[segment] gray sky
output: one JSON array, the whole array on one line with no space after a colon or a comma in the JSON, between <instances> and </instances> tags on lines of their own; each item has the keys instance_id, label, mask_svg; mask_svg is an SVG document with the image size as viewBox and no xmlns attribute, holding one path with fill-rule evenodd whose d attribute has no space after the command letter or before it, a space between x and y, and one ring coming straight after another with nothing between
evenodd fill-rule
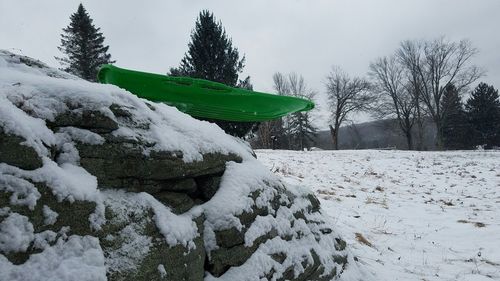
<instances>
[{"instance_id":1,"label":"gray sky","mask_svg":"<svg viewBox=\"0 0 500 281\"><path fill-rule=\"evenodd\" d=\"M166 73L170 67L178 65L186 50L197 15L203 8L212 11L223 24L234 45L247 60L243 75L251 75L255 90L272 92L272 74L278 71L285 73L296 72L303 75L310 88L323 94L325 77L334 64L354 75L366 75L370 61L380 56L389 55L397 48L400 41L407 39L432 39L444 35L450 40L470 39L480 52L473 61L488 72L481 80L500 88L500 0L329 0L255 0L247 1L225 0L153 0L143 1L109 0L45 0L0 0L0 49L14 50L19 53L37 58L53 66L59 66L54 57L61 55L57 49L60 43L60 30L69 24L69 16L76 11L78 4L82 2L97 26L101 28L117 66L158 73Z\"/></svg>"}]
</instances>

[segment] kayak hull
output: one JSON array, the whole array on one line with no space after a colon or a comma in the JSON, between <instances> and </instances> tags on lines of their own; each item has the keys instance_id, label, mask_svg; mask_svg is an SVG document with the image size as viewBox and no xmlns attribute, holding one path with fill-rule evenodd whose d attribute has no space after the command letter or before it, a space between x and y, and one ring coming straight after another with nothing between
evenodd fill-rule
<instances>
[{"instance_id":1,"label":"kayak hull","mask_svg":"<svg viewBox=\"0 0 500 281\"><path fill-rule=\"evenodd\" d=\"M246 122L265 121L279 118L294 112L310 110L315 104L308 100L294 97L274 95L230 87L223 84L206 80L183 77L172 77L164 75L129 70L116 67L112 65L103 65L98 74L98 79L101 83L113 84L130 92L139 97L156 102L162 102L174 106L179 110L195 117L220 120Z\"/></svg>"}]
</instances>

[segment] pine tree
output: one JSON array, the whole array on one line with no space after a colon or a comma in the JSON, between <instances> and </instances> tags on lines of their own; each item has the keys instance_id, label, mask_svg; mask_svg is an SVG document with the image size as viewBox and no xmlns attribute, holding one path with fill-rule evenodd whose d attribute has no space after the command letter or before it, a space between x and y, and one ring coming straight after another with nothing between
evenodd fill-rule
<instances>
[{"instance_id":1,"label":"pine tree","mask_svg":"<svg viewBox=\"0 0 500 281\"><path fill-rule=\"evenodd\" d=\"M205 10L200 13L195 25L195 27L191 34L191 40L188 46L188 51L184 56L178 68L171 68L169 75L176 76L186 76L204 79L222 83L227 85L251 90L252 86L249 76L242 80L238 80L239 74L243 70L245 62L245 57L240 59L238 49L232 46L232 41L227 35L220 21L218 22L211 12ZM249 131L253 131L257 128L257 123L251 122L233 122L218 120L211 120L203 119L215 123L228 133L238 137L244 137Z\"/></svg>"},{"instance_id":2,"label":"pine tree","mask_svg":"<svg viewBox=\"0 0 500 281\"><path fill-rule=\"evenodd\" d=\"M456 88L453 84L448 84L444 90L441 105L443 117L442 120L443 139L444 149L464 149L469 148L469 141L470 127L467 120L459 94Z\"/></svg>"},{"instance_id":3,"label":"pine tree","mask_svg":"<svg viewBox=\"0 0 500 281\"><path fill-rule=\"evenodd\" d=\"M297 112L290 115L288 127L291 141L290 144L292 149L301 150L311 147L314 143L315 138L317 129L311 124L310 119L311 119L308 112Z\"/></svg>"},{"instance_id":4,"label":"pine tree","mask_svg":"<svg viewBox=\"0 0 500 281\"><path fill-rule=\"evenodd\" d=\"M100 65L104 64L115 63L111 59L111 55L107 53L110 46L104 46L104 37L99 28L95 27L91 18L81 3L76 12L70 16L70 24L64 29L61 35L61 46L57 48L67 57L56 57L63 67L62 70L69 72L84 79L91 81L96 81L98 69Z\"/></svg>"},{"instance_id":5,"label":"pine tree","mask_svg":"<svg viewBox=\"0 0 500 281\"><path fill-rule=\"evenodd\" d=\"M242 70L244 66L245 58L239 59L239 53L237 49L232 46L232 40L226 34L221 22L216 22L214 15L210 12L205 10L200 13L195 25L195 29L191 32L191 41L188 45L188 51L184 56L179 67L171 69L170 74L176 76L186 76L219 82L231 86L236 86L238 81L238 75Z\"/></svg>"},{"instance_id":6,"label":"pine tree","mask_svg":"<svg viewBox=\"0 0 500 281\"><path fill-rule=\"evenodd\" d=\"M468 118L473 130L473 145L486 145L487 147L496 146L500 146L500 103L498 91L494 87L484 83L480 83L471 94L471 96L466 103L466 109Z\"/></svg>"},{"instance_id":7,"label":"pine tree","mask_svg":"<svg viewBox=\"0 0 500 281\"><path fill-rule=\"evenodd\" d=\"M302 150L311 146L312 146L316 133L317 129L312 125L310 112L297 112L283 118L283 124L285 135L287 139L287 144L289 149ZM295 73L290 73L284 87L288 90L283 94L296 97L309 99L312 100L317 93L308 88L303 77Z\"/></svg>"}]
</instances>

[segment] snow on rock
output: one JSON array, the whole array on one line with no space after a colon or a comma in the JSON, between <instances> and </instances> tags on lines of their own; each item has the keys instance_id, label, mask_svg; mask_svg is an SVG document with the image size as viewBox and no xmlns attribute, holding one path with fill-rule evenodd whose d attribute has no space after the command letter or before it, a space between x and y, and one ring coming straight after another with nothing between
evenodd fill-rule
<instances>
[{"instance_id":1,"label":"snow on rock","mask_svg":"<svg viewBox=\"0 0 500 281\"><path fill-rule=\"evenodd\" d=\"M34 238L34 230L33 226L29 221L28 217L20 215L16 213L12 213L0 223L0 251L5 253L16 252L25 252Z\"/></svg>"},{"instance_id":2,"label":"snow on rock","mask_svg":"<svg viewBox=\"0 0 500 281\"><path fill-rule=\"evenodd\" d=\"M49 67L33 59L0 50L0 280L267 280L328 280L341 277L347 271L350 280L367 279L338 233L334 220L323 214L318 200L307 188L285 185L255 158L248 144L226 134L214 124L196 120L170 106L146 101L114 86L91 83Z\"/></svg>"},{"instance_id":3,"label":"snow on rock","mask_svg":"<svg viewBox=\"0 0 500 281\"><path fill-rule=\"evenodd\" d=\"M208 280L259 280L265 278L275 280L329 280L344 270L349 260L351 268L357 268L354 261L348 255L342 240L331 226L335 223L329 218L319 213L319 203L310 193L299 187L289 186L285 188L278 178L274 176L256 160L240 163L230 163L222 180L219 192L203 206L206 218L205 229L209 234L205 238L205 245L209 257L210 273ZM233 266L226 273L225 268Z\"/></svg>"},{"instance_id":4,"label":"snow on rock","mask_svg":"<svg viewBox=\"0 0 500 281\"><path fill-rule=\"evenodd\" d=\"M13 195L10 196L10 203L16 205L24 205L28 206L32 211L36 205L37 201L41 195L32 183L21 178L2 172L2 167L6 167L0 164L0 191L9 192Z\"/></svg>"},{"instance_id":5,"label":"snow on rock","mask_svg":"<svg viewBox=\"0 0 500 281\"><path fill-rule=\"evenodd\" d=\"M26 141L20 144L29 146L35 149L38 154L42 156L48 156L49 151L45 145L51 145L55 143L54 133L47 128L44 121L40 119L32 117L26 114L20 109L14 106L10 100L3 94L0 97L0 125L4 133L23 137ZM1 85L0 91L2 91L5 86Z\"/></svg>"},{"instance_id":6,"label":"snow on rock","mask_svg":"<svg viewBox=\"0 0 500 281\"><path fill-rule=\"evenodd\" d=\"M57 219L58 215L58 213L57 213L52 210L48 206L44 205L43 207L44 223L44 224L49 225L51 225L55 223Z\"/></svg>"},{"instance_id":7,"label":"snow on rock","mask_svg":"<svg viewBox=\"0 0 500 281\"><path fill-rule=\"evenodd\" d=\"M116 117L110 108L113 105L127 109L127 113L132 115L136 123L148 123L151 128L143 130L123 130L115 132L120 136L142 139L149 143L155 143L153 147L144 149L145 153L156 150L182 151L184 155L184 161L193 161L202 159L202 154L219 152L226 154L231 152L246 157L251 157L249 149L236 139L229 137L219 128L215 125L207 122L202 122L191 118L172 107L162 104L150 104L113 85L101 85L78 79L57 79L46 75L48 67L40 63L35 67L29 67L21 62L27 59L1 50L0 55L0 115L0 121L7 133L12 133L27 139L27 144L36 148L39 153L46 152L43 148L43 143L50 145L55 142L53 134L45 125L46 121L54 122L62 114L70 110L76 114L83 114L87 111L94 110L116 122ZM31 117L23 112L30 112ZM85 136L80 133L80 138Z\"/></svg>"},{"instance_id":8,"label":"snow on rock","mask_svg":"<svg viewBox=\"0 0 500 281\"><path fill-rule=\"evenodd\" d=\"M66 241L60 239L54 246L46 248L42 253L33 254L23 265L15 265L9 262L4 256L0 255L0 280L10 280L39 281L44 280L56 281L103 280L107 280L106 275L106 268L104 264L104 257L98 239L90 236L81 237L77 236L72 236Z\"/></svg>"},{"instance_id":9,"label":"snow on rock","mask_svg":"<svg viewBox=\"0 0 500 281\"><path fill-rule=\"evenodd\" d=\"M158 271L160 274L161 278L165 278L167 275L167 273L163 264L159 264L161 265L158 265Z\"/></svg>"}]
</instances>

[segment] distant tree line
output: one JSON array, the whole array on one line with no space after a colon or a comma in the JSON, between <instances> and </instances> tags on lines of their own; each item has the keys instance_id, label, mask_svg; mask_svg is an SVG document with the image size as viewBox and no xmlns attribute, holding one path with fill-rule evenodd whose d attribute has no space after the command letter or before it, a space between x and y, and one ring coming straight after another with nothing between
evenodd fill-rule
<instances>
[{"instance_id":1,"label":"distant tree line","mask_svg":"<svg viewBox=\"0 0 500 281\"><path fill-rule=\"evenodd\" d=\"M368 78L351 76L339 67L334 67L326 77L325 85L331 119L329 126L333 148L338 150L339 129L351 119L354 113L365 112L378 119L394 119L401 133L406 139L407 149L424 150L424 123L431 121L436 129L436 148L441 149L471 149L478 146L491 147L500 146L500 109L497 90L484 83L480 83L464 104L462 98L469 92L469 87L483 75L483 71L470 62L477 51L467 39L457 42L448 41L444 37L429 41L403 41L393 55L376 59L370 64ZM306 146L296 145L287 126L293 115L284 119L267 122L258 130L256 146L266 148L301 149L314 145L314 137L304 138ZM275 90L278 94L288 94L287 84L289 79L278 73L274 78ZM317 129L311 129L307 136L313 136Z\"/></svg>"},{"instance_id":2,"label":"distant tree line","mask_svg":"<svg viewBox=\"0 0 500 281\"><path fill-rule=\"evenodd\" d=\"M334 67L326 76L325 90L328 100L327 104L331 117L329 126L333 148L338 149L339 130L355 113L364 112L371 114L376 119L394 119L399 130L406 139L407 149L423 150L424 131L423 124L430 119L437 131L436 142L438 149L470 149L478 146L489 147L500 146L500 104L498 92L493 86L481 83L472 91L464 103L463 101L471 86L483 75L483 71L471 63L477 51L467 39L457 42L440 38L429 41L406 40L402 42L392 55L378 58L370 63L368 78L352 76L338 67ZM178 67L170 68L169 75L201 78L251 90L253 88L249 75L241 80L239 76L245 65L245 55L241 57L222 25L210 11L201 11L195 23L187 50ZM56 57L66 71L90 81L95 81L100 64L115 63L108 52L109 46L104 44L104 37L81 3L76 12L70 16L70 22L61 35L61 44L58 48L65 56ZM279 119L265 122L231 122L220 120L207 120L217 124L228 133L241 138L252 136L252 146L260 148L289 149L302 150L313 146L317 130L313 123L311 112L298 112ZM317 92L308 88L302 76L294 73L285 75L278 72L273 75L275 94L299 97L314 100Z\"/></svg>"},{"instance_id":3,"label":"distant tree line","mask_svg":"<svg viewBox=\"0 0 500 281\"><path fill-rule=\"evenodd\" d=\"M399 130L406 139L407 149L424 150L423 141L425 136L424 123L429 120L433 123L436 129L436 148L441 149L470 149L480 146L487 148L500 146L500 111L498 91L491 86L481 82L464 104L462 100L469 91L471 85L483 75L483 71L470 61L478 52L467 39L457 42L448 41L444 37L429 41L403 41L393 55L376 59L370 64L368 78L351 76L338 67L333 67L331 72L326 76L326 91L331 119L329 126L334 150L338 148L339 129L357 112L365 112L379 119L391 119L395 120Z\"/></svg>"},{"instance_id":4,"label":"distant tree line","mask_svg":"<svg viewBox=\"0 0 500 281\"><path fill-rule=\"evenodd\" d=\"M438 149L469 149L480 145L485 147L500 146L499 139L500 133L498 125L500 121L499 116L500 108L498 104L498 91L484 83L480 83L463 106L462 99L469 90L469 86L474 83L483 75L483 71L471 63L471 59L478 53L469 40L454 42L441 38L430 41L403 41L393 55L376 59L370 65L371 91L377 100L372 107L372 113L381 118L393 118L397 120L398 126L407 140L407 148L422 150L422 141L424 136L423 125L425 118L430 119L436 127L436 145ZM416 125L417 136L412 136Z\"/></svg>"}]
</instances>

